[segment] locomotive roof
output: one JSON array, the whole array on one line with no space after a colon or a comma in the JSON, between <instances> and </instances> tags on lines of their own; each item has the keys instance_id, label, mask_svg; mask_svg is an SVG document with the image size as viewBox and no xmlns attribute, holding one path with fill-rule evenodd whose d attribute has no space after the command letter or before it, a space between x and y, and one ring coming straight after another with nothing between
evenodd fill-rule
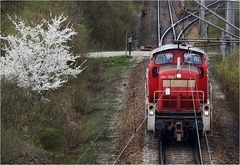
<instances>
[{"instance_id":1,"label":"locomotive roof","mask_svg":"<svg viewBox=\"0 0 240 165\"><path fill-rule=\"evenodd\" d=\"M153 57L153 53L154 55L155 53L171 49L177 49L188 50L198 52L204 55L205 56L207 56L207 54L202 50L196 47L194 47L191 45L174 44L167 44L162 46L161 46L158 48L154 49L151 53L151 58Z\"/></svg>"}]
</instances>

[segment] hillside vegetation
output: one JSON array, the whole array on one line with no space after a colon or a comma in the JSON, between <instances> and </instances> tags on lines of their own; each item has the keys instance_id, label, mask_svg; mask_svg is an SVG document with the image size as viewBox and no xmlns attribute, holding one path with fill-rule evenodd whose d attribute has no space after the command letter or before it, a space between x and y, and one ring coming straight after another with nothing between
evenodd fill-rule
<instances>
[{"instance_id":1,"label":"hillside vegetation","mask_svg":"<svg viewBox=\"0 0 240 165\"><path fill-rule=\"evenodd\" d=\"M72 79L64 86L54 91L48 92L46 97L51 101L47 102L39 98L38 94L18 87L14 84L6 81L2 81L1 88L1 131L2 135L1 144L1 163L74 163L85 150L91 140L95 138L99 132L109 120L114 113L111 102L105 102L114 99L114 94L111 94L114 87L113 82L118 81L120 77L115 75L119 75L129 69L131 63L128 57L123 56L103 59L89 59L87 63L88 67L78 78ZM108 148L103 149L93 148L85 155L85 158L79 163L96 163L99 156L104 153L109 152ZM108 134L108 130L99 138L103 140Z\"/></svg>"},{"instance_id":2,"label":"hillside vegetation","mask_svg":"<svg viewBox=\"0 0 240 165\"><path fill-rule=\"evenodd\" d=\"M5 34L9 34L14 33L14 28L11 23L8 19L7 14L14 18L15 15L20 16L27 21L39 22L43 19L47 19L51 17L49 16L59 15L63 12L65 16L68 16L68 22L72 23L74 27L78 34L72 42L73 47L73 51L78 52L86 52L86 50L97 49L102 49L110 50L123 49L125 45L125 31L132 35L134 35L137 20L138 6L133 2L122 2L100 1L99 2L93 1L86 2L82 1L23 1L9 2L11 1L1 2L1 31Z\"/></svg>"}]
</instances>

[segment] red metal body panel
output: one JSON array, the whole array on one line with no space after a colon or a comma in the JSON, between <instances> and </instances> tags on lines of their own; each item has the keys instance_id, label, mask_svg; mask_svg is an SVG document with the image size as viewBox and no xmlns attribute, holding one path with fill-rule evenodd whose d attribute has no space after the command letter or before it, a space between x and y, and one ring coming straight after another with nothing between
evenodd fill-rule
<instances>
[{"instance_id":1,"label":"red metal body panel","mask_svg":"<svg viewBox=\"0 0 240 165\"><path fill-rule=\"evenodd\" d=\"M171 63L161 64L155 64L156 56L157 53L153 54L149 67L148 78L148 93L149 91L148 100L151 103L156 103L158 100L158 111L165 110L181 110L188 111L193 110L193 104L195 105L197 112L199 109L199 103L207 103L207 91L208 77L207 68L204 57L200 52L195 52L201 55L202 64L190 64L184 63L184 59L183 54L187 52L187 50L179 49L171 49L169 50L165 50L164 53L173 52L173 60ZM166 88L163 84L163 80L195 80L196 84L194 87L184 86L179 87L177 86L172 87L172 86L169 87L172 92L168 95L164 94ZM180 57L180 64L184 67L177 72L177 58ZM158 72L157 77L153 77L152 72L153 68L157 68ZM199 70L201 67L203 71L203 75L201 78ZM176 78L176 73L179 73L183 76L180 78ZM194 96L194 103L193 103L192 98ZM189 99L190 101L186 101ZM155 101L154 99L155 96Z\"/></svg>"}]
</instances>

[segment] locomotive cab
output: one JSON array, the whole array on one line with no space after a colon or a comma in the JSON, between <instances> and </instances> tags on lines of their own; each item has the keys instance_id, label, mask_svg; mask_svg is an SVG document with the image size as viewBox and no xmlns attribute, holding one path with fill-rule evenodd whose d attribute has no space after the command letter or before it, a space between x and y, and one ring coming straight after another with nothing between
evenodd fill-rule
<instances>
[{"instance_id":1,"label":"locomotive cab","mask_svg":"<svg viewBox=\"0 0 240 165\"><path fill-rule=\"evenodd\" d=\"M146 76L146 89L145 93L146 105L146 111L148 115L147 129L154 131L157 135L161 135L161 137L170 137L175 138L179 141L186 140L194 136L196 132L202 133L210 130L211 113L210 94L208 83L208 75L207 66L205 61L206 53L199 49L194 47L175 44L169 44L160 47L152 51L152 54L150 58L150 63L147 69Z\"/></svg>"}]
</instances>

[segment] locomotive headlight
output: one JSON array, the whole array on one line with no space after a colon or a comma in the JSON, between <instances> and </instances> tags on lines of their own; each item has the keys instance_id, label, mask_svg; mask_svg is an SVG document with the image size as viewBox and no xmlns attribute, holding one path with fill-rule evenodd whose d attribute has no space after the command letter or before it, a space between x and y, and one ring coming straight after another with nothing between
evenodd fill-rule
<instances>
[{"instance_id":1,"label":"locomotive headlight","mask_svg":"<svg viewBox=\"0 0 240 165\"><path fill-rule=\"evenodd\" d=\"M179 72L176 76L177 78L181 78L182 76Z\"/></svg>"},{"instance_id":2,"label":"locomotive headlight","mask_svg":"<svg viewBox=\"0 0 240 165\"><path fill-rule=\"evenodd\" d=\"M152 116L154 115L154 111L153 110L149 110L149 115Z\"/></svg>"},{"instance_id":3,"label":"locomotive headlight","mask_svg":"<svg viewBox=\"0 0 240 165\"><path fill-rule=\"evenodd\" d=\"M209 111L204 111L204 115L207 116L209 115Z\"/></svg>"},{"instance_id":4,"label":"locomotive headlight","mask_svg":"<svg viewBox=\"0 0 240 165\"><path fill-rule=\"evenodd\" d=\"M209 104L205 104L203 107L203 113L205 116L209 116L209 112L210 108Z\"/></svg>"},{"instance_id":5,"label":"locomotive headlight","mask_svg":"<svg viewBox=\"0 0 240 165\"><path fill-rule=\"evenodd\" d=\"M153 106L152 104L148 106L148 112L150 116L153 116L154 114L154 110L155 112L154 104Z\"/></svg>"}]
</instances>

